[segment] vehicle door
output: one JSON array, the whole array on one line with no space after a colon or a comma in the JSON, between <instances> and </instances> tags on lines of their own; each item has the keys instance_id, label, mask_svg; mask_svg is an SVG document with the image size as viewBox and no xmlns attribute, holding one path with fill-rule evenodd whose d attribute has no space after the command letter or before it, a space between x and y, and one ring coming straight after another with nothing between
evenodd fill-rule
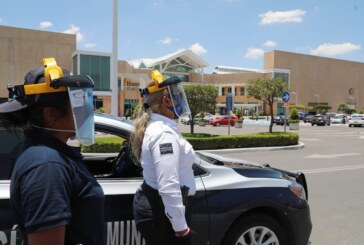
<instances>
[{"instance_id":1,"label":"vehicle door","mask_svg":"<svg viewBox=\"0 0 364 245\"><path fill-rule=\"evenodd\" d=\"M130 159L128 163L121 163L116 160L121 158L119 150L123 151L128 144L129 133L120 129L114 129L109 126L96 125L95 130L96 144L91 147L97 147L98 142L104 142L108 140L112 142L120 142L118 147L114 147L119 151L104 153L93 153L86 149L87 153L84 153L84 161L98 180L104 191L105 197L105 217L107 229L107 245L130 245L145 244L141 234L137 231L135 221L133 215L133 202L134 194L140 186L143 180L141 173L141 169L134 164L135 159ZM208 240L209 222L207 207L207 202L205 196L205 189L200 178L204 173L195 163L194 170L196 178L197 190L194 200L190 228L195 232L192 238L193 244L206 244ZM113 147L108 147L99 147L109 149Z\"/></svg>"},{"instance_id":2,"label":"vehicle door","mask_svg":"<svg viewBox=\"0 0 364 245\"><path fill-rule=\"evenodd\" d=\"M20 131L16 133L10 133L4 129L0 127L0 193L0 244L9 244L13 245L22 244L21 235L17 230L17 225L13 216L9 200L10 200L10 182L11 172L16 159L21 149L21 145L23 141L23 135Z\"/></svg>"}]
</instances>

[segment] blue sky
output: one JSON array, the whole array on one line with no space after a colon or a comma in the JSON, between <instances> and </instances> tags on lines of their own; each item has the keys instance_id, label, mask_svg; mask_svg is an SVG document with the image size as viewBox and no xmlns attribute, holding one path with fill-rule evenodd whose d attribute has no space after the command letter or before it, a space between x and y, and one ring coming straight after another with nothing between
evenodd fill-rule
<instances>
[{"instance_id":1,"label":"blue sky","mask_svg":"<svg viewBox=\"0 0 364 245\"><path fill-rule=\"evenodd\" d=\"M118 60L130 60L144 58L157 58L181 49L190 48L209 64L205 72L211 72L216 65L263 69L263 55L265 51L278 50L355 61L364 62L364 3L360 0L257 0L119 0L118 5L119 12L118 37ZM112 0L66 0L55 2L40 0L33 1L19 0L0 0L0 25L57 32L65 32L77 34L77 49L107 52L112 51Z\"/></svg>"}]
</instances>

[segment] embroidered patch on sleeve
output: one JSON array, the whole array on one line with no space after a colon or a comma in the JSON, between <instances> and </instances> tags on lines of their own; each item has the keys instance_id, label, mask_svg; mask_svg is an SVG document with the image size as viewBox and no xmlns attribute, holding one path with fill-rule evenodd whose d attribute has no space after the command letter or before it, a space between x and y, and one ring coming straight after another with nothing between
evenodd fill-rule
<instances>
[{"instance_id":1,"label":"embroidered patch on sleeve","mask_svg":"<svg viewBox=\"0 0 364 245\"><path fill-rule=\"evenodd\" d=\"M165 144L161 144L159 145L160 149L160 153L161 155L168 154L173 154L173 150L172 143L163 143Z\"/></svg>"}]
</instances>

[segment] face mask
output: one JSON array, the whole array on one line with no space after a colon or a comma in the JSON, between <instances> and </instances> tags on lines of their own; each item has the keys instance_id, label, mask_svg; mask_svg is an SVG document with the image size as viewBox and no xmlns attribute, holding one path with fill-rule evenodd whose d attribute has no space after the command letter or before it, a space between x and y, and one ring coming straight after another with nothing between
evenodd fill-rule
<instances>
[{"instance_id":1,"label":"face mask","mask_svg":"<svg viewBox=\"0 0 364 245\"><path fill-rule=\"evenodd\" d=\"M182 113L182 109L183 109L181 105L180 99L176 96L173 96L173 98L171 100L173 104L174 105L167 105L165 106L175 114L176 118L179 118L179 115L183 114Z\"/></svg>"}]
</instances>

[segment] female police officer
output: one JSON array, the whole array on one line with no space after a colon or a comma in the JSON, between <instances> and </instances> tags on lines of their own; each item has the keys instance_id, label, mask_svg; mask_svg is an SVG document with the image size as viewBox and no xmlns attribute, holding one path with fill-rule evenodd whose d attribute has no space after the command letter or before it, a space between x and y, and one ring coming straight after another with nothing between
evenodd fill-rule
<instances>
[{"instance_id":1,"label":"female police officer","mask_svg":"<svg viewBox=\"0 0 364 245\"><path fill-rule=\"evenodd\" d=\"M15 217L22 233L25 244L57 244L92 244L99 245L104 243L104 197L103 190L81 161L82 157L79 151L66 144L69 138L77 136L81 144L88 145L92 144L94 140L93 105L92 94L93 81L88 76L65 76L66 71L59 67L53 58L43 59L44 66L29 72L25 77L24 85L8 87L10 100L0 105L0 125L10 129L20 128L24 131L26 138L23 149L14 166L11 179L10 198Z\"/></svg>"},{"instance_id":2,"label":"female police officer","mask_svg":"<svg viewBox=\"0 0 364 245\"><path fill-rule=\"evenodd\" d=\"M134 215L138 229L146 240L148 245L157 245L190 244L190 230L186 221L186 208L188 196L194 195L196 188L192 167L194 160L194 152L192 146L180 135L175 119L184 114L189 113L189 108L180 79L174 77L164 80L163 76L157 71L152 71L152 78L147 87L141 91L145 101L142 111L134 123L134 133L131 139L133 153L140 162L143 170L144 183L137 192L134 199Z\"/></svg>"}]
</instances>

